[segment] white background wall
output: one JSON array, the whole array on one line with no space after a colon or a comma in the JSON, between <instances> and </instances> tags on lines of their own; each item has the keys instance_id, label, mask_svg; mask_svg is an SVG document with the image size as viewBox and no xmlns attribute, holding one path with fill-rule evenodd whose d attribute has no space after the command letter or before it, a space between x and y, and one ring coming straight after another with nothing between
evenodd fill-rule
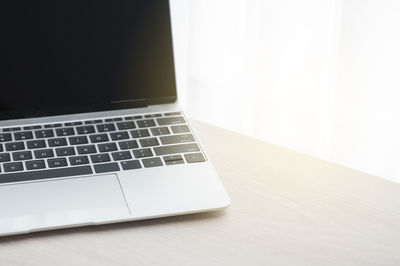
<instances>
[{"instance_id":1,"label":"white background wall","mask_svg":"<svg viewBox=\"0 0 400 266\"><path fill-rule=\"evenodd\" d=\"M400 51L400 1L390 0L279 0L171 0L180 100L189 116L279 145L348 166L389 179L400 181L400 128L399 124L400 104Z\"/></svg>"}]
</instances>

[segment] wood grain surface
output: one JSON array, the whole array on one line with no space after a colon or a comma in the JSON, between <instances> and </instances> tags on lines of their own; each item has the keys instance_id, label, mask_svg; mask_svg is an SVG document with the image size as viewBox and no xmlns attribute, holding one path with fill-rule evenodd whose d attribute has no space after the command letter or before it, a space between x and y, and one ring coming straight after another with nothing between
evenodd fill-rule
<instances>
[{"instance_id":1,"label":"wood grain surface","mask_svg":"<svg viewBox=\"0 0 400 266\"><path fill-rule=\"evenodd\" d=\"M389 181L253 139L193 120L193 125L217 170L232 200L232 205L223 211L118 224L52 231L0 238L0 265L151 265L342 265L400 265L400 185Z\"/></svg>"}]
</instances>

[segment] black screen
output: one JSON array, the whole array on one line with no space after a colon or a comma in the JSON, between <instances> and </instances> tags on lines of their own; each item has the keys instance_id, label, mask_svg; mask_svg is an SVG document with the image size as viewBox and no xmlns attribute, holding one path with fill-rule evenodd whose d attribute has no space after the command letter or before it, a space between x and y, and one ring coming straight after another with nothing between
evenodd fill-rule
<instances>
[{"instance_id":1,"label":"black screen","mask_svg":"<svg viewBox=\"0 0 400 266\"><path fill-rule=\"evenodd\" d=\"M13 1L9 0L0 2L0 119L10 119L26 117L129 108L162 103L172 102L176 100L176 92L169 4L168 0L29 0Z\"/></svg>"}]
</instances>

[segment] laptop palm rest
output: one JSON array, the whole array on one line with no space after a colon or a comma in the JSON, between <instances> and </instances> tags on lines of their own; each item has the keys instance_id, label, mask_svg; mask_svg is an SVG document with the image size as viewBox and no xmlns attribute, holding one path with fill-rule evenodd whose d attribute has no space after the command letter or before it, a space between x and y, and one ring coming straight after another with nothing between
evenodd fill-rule
<instances>
[{"instance_id":1,"label":"laptop palm rest","mask_svg":"<svg viewBox=\"0 0 400 266\"><path fill-rule=\"evenodd\" d=\"M130 214L122 191L119 183L117 175L113 174L104 175L65 179L13 185L8 185L0 186L0 235L5 234L7 232L21 233L46 229L77 225L94 224L109 220L111 217L114 220L127 218Z\"/></svg>"}]
</instances>

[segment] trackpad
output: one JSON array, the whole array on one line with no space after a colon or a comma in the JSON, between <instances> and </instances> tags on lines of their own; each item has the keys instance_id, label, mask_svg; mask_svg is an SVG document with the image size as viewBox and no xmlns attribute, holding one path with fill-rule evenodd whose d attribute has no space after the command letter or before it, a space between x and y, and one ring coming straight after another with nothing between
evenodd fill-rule
<instances>
[{"instance_id":1,"label":"trackpad","mask_svg":"<svg viewBox=\"0 0 400 266\"><path fill-rule=\"evenodd\" d=\"M123 219L129 217L129 211L123 194L119 184L118 177L114 174L103 175L50 181L12 185L0 186L0 234L4 234L31 231L49 228L55 228L69 225L88 224L100 223L112 219Z\"/></svg>"}]
</instances>

